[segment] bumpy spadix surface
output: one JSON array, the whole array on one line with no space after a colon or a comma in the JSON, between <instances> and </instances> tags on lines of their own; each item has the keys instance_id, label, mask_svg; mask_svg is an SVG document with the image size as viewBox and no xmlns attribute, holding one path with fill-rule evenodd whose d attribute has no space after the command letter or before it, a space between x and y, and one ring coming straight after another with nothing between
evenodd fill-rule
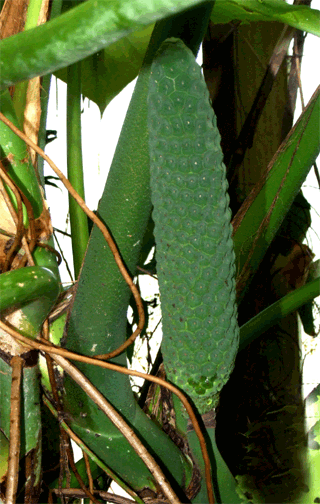
<instances>
[{"instance_id":1,"label":"bumpy spadix surface","mask_svg":"<svg viewBox=\"0 0 320 504\"><path fill-rule=\"evenodd\" d=\"M220 137L204 79L192 53L180 39L168 39L161 46L152 65L148 101L148 117L152 199L154 210L157 267L163 320L163 335L162 352L168 379L186 392L202 414L216 406L221 389L228 379L233 367L239 341L239 334L235 301L235 271L233 247L231 232L228 186L220 143Z\"/></svg>"}]
</instances>

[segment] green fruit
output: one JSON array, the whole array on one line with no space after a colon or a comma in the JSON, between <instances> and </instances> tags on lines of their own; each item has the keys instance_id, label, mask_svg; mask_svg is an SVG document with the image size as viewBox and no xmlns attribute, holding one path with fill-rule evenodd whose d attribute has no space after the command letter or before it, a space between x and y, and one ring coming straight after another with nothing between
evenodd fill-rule
<instances>
[{"instance_id":1,"label":"green fruit","mask_svg":"<svg viewBox=\"0 0 320 504\"><path fill-rule=\"evenodd\" d=\"M215 115L210 105L208 91L200 69L192 53L181 40L172 38L162 44L152 64L148 98L148 121L153 217L155 224L156 254L163 320L163 332L162 353L168 379L187 393L193 401L201 414L213 409L217 404L220 390L227 381L233 368L239 342L239 332L235 299L235 270L230 210L226 174Z\"/></svg>"}]
</instances>

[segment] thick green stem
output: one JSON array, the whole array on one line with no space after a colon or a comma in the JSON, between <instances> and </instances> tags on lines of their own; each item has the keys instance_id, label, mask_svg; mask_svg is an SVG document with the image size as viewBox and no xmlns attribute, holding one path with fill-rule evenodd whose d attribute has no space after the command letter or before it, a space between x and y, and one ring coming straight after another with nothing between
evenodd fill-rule
<instances>
[{"instance_id":1,"label":"thick green stem","mask_svg":"<svg viewBox=\"0 0 320 504\"><path fill-rule=\"evenodd\" d=\"M2 162L5 166L8 174L12 179L15 184L19 187L29 201L32 206L35 218L38 218L42 212L43 204L41 193L35 171L28 157L27 150L25 142L16 135L4 122L0 120L0 136L1 146L0 151ZM19 128L19 125L9 91L7 90L0 93L0 110L5 117L10 120L13 124Z\"/></svg>"},{"instance_id":2,"label":"thick green stem","mask_svg":"<svg viewBox=\"0 0 320 504\"><path fill-rule=\"evenodd\" d=\"M37 26L38 21L42 3L42 0L29 0L28 10L27 12L27 16L24 29L27 30Z\"/></svg>"},{"instance_id":3,"label":"thick green stem","mask_svg":"<svg viewBox=\"0 0 320 504\"><path fill-rule=\"evenodd\" d=\"M45 304L53 305L57 298L60 291L59 282L53 272L46 268L38 266L32 266L7 272L0 275L0 290L1 294L0 301L0 312L10 307L17 305L21 306L43 297Z\"/></svg>"},{"instance_id":4,"label":"thick green stem","mask_svg":"<svg viewBox=\"0 0 320 504\"><path fill-rule=\"evenodd\" d=\"M84 189L83 169L82 158L81 125L81 63L76 63L68 68L67 112L67 156L68 178L70 182L81 197L85 200ZM69 193L69 205L71 229L73 254L75 278L78 277L86 249L89 237L88 224L87 216Z\"/></svg>"},{"instance_id":5,"label":"thick green stem","mask_svg":"<svg viewBox=\"0 0 320 504\"><path fill-rule=\"evenodd\" d=\"M155 30L145 62L140 74L121 134L105 189L99 205L99 215L108 225L129 271L135 273L145 231L150 217L151 205L149 178L149 161L147 115L147 97L151 60L162 41L169 36L183 37L193 51L197 52L204 35L213 3L207 3L196 9L159 23ZM99 230L95 226L92 231L73 306L68 322L67 348L89 355L103 353L118 347L126 338L127 312L131 293L124 281ZM106 463L137 491L144 487L154 488L154 483L135 454L125 446L120 436L100 411L96 411L86 397L67 377L65 383L65 410L69 412L74 420L72 427L101 459ZM128 378L108 370L101 377L101 371L96 366L78 365L90 380L121 413L131 425L139 431L141 437L167 468L168 478L181 488L190 482L190 468L187 461L158 427L138 408ZM113 361L126 366L125 354L115 358ZM83 415L84 411L90 419L90 426ZM95 438L97 433L101 435L99 439Z\"/></svg>"}]
</instances>

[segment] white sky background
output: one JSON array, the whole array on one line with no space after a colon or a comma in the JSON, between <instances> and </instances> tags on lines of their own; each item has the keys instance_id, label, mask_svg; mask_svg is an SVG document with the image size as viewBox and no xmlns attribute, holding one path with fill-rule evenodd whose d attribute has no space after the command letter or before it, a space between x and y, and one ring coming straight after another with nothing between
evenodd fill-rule
<instances>
[{"instance_id":1,"label":"white sky background","mask_svg":"<svg viewBox=\"0 0 320 504\"><path fill-rule=\"evenodd\" d=\"M131 82L108 106L101 120L98 107L86 99L83 106L84 111L82 115L83 143L83 158L86 198L86 202L90 209L96 209L103 190L118 138L135 83ZM46 152L66 175L66 85L60 81L56 92L56 79L52 79L47 125L47 129L57 130L59 138L47 145ZM318 62L320 51L320 39L308 34L305 44L302 66L302 82L305 105L306 105L320 81L320 72ZM310 173L303 187L305 196L312 206L313 229L308 233L308 244L316 255L320 259L320 204L319 191L313 168ZM305 395L309 393L320 380L320 369L319 365L320 355L320 347L317 343L319 338L314 339L306 335L304 346L305 359L304 368ZM66 191L46 186L46 192L54 227L70 233L70 227L67 223L68 201ZM71 246L70 239L58 234L59 241L62 247L70 268L73 274ZM64 266L61 269L61 277L63 282L69 282L70 278ZM301 112L301 103L298 96L295 121ZM320 0L313 0L312 7L320 9ZM55 175L46 164L45 169L45 175ZM57 181L58 187L63 187L61 183ZM138 362L133 366L138 369ZM318 158L318 167L320 162Z\"/></svg>"}]
</instances>

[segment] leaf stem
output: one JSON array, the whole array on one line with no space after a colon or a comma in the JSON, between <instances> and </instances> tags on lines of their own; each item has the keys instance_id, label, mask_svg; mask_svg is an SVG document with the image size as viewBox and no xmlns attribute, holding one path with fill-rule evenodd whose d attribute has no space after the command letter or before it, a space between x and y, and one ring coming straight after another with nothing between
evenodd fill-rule
<instances>
[{"instance_id":1,"label":"leaf stem","mask_svg":"<svg viewBox=\"0 0 320 504\"><path fill-rule=\"evenodd\" d=\"M53 272L47 268L39 266L31 266L3 273L0 276L0 290L1 294L0 301L0 312L8 308L17 304L24 305L41 297L45 300L49 299L52 306L59 295L60 289L58 280Z\"/></svg>"},{"instance_id":2,"label":"leaf stem","mask_svg":"<svg viewBox=\"0 0 320 504\"><path fill-rule=\"evenodd\" d=\"M320 282L319 277L314 279L314 280L286 295L258 314L246 323L240 327L240 342L239 351L243 350L247 345L264 332L290 313L302 306L309 301L320 295Z\"/></svg>"},{"instance_id":3,"label":"leaf stem","mask_svg":"<svg viewBox=\"0 0 320 504\"><path fill-rule=\"evenodd\" d=\"M81 132L81 63L76 63L68 68L67 108L67 157L68 179L81 198L85 201L85 196L83 172ZM83 210L69 193L69 206L74 266L75 279L78 277L89 239L88 222L87 217Z\"/></svg>"}]
</instances>

